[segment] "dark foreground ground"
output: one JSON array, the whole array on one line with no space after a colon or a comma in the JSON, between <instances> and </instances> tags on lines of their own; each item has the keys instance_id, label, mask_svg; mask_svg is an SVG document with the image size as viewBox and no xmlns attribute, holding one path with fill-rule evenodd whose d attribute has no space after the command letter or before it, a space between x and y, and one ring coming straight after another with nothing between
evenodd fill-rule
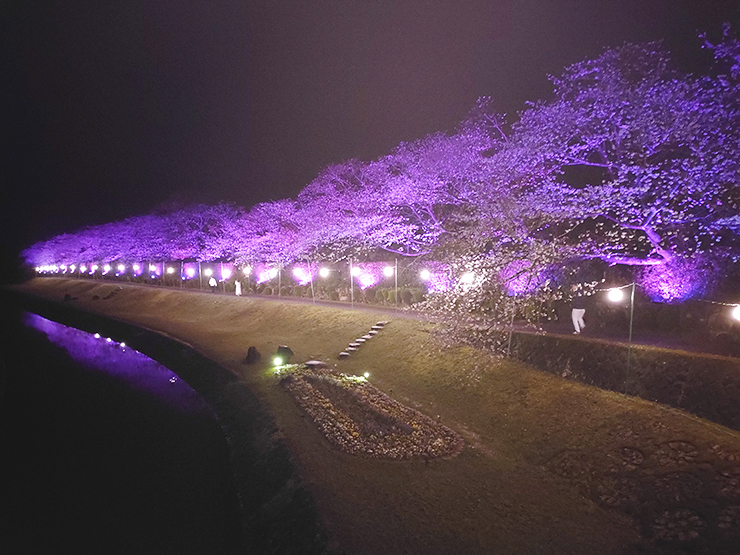
<instances>
[{"instance_id":1,"label":"dark foreground ground","mask_svg":"<svg viewBox=\"0 0 740 555\"><path fill-rule=\"evenodd\" d=\"M444 344L438 324L391 317L387 328L345 361L337 355L381 318L377 313L167 290L76 281L39 279L22 286L23 291L60 300L68 293L74 306L131 322L180 338L240 377L249 386L278 426L272 439L287 447L318 508L329 551L352 553L541 553L545 554L638 553L736 553L740 537L740 434L672 408L548 376L514 361L496 358L474 348ZM295 362L320 358L350 376L368 373L372 384L396 400L448 426L463 438L466 444L456 457L395 461L346 453L328 441L280 384L268 363L246 366L243 361L249 345L268 355L283 343L292 347Z\"/></svg>"}]
</instances>

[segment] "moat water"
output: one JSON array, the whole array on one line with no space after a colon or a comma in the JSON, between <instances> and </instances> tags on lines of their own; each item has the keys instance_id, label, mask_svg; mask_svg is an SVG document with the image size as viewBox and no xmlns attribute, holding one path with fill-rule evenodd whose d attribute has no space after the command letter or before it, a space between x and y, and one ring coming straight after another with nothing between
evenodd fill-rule
<instances>
[{"instance_id":1,"label":"moat water","mask_svg":"<svg viewBox=\"0 0 740 555\"><path fill-rule=\"evenodd\" d=\"M2 519L3 553L231 553L239 551L239 506L230 471L228 445L214 414L197 393L167 368L111 338L99 337L46 319L32 313L13 312L3 316L6 328L0 343L0 439L3 464L1 501L6 517Z\"/></svg>"}]
</instances>

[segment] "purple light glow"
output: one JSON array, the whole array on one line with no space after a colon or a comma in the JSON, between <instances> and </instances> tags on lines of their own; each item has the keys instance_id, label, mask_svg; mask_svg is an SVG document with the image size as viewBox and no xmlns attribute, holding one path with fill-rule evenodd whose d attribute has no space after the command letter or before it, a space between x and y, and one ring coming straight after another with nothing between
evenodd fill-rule
<instances>
[{"instance_id":1,"label":"purple light glow","mask_svg":"<svg viewBox=\"0 0 740 555\"><path fill-rule=\"evenodd\" d=\"M387 263L383 262L368 262L364 263L353 265L352 272L354 278L361 289L364 290L379 283L385 278L384 271L385 267L387 267Z\"/></svg>"},{"instance_id":2,"label":"purple light glow","mask_svg":"<svg viewBox=\"0 0 740 555\"><path fill-rule=\"evenodd\" d=\"M292 274L294 278L300 285L304 286L312 282L315 276L309 271L309 266L301 266L297 265L293 267Z\"/></svg>"},{"instance_id":3,"label":"purple light glow","mask_svg":"<svg viewBox=\"0 0 740 555\"><path fill-rule=\"evenodd\" d=\"M274 267L269 267L265 265L257 265L255 268L257 279L257 283L260 284L272 280L278 276L278 269Z\"/></svg>"},{"instance_id":4,"label":"purple light glow","mask_svg":"<svg viewBox=\"0 0 740 555\"><path fill-rule=\"evenodd\" d=\"M189 279L191 279L196 275L197 269L191 266L190 267L186 267L184 270L185 276Z\"/></svg>"},{"instance_id":5,"label":"purple light glow","mask_svg":"<svg viewBox=\"0 0 740 555\"><path fill-rule=\"evenodd\" d=\"M373 286L377 283L377 279L372 275L368 273L361 273L357 278L361 289L363 290Z\"/></svg>"},{"instance_id":6,"label":"purple light glow","mask_svg":"<svg viewBox=\"0 0 740 555\"><path fill-rule=\"evenodd\" d=\"M212 415L211 411L203 400L186 384L175 375L172 371L139 352L109 339L101 342L99 334L93 335L46 319L35 314L27 313L24 320L25 325L44 333L52 343L65 349L73 360L91 372L102 372L113 378L124 382L131 387L145 394L151 395L174 409L189 413Z\"/></svg>"},{"instance_id":7,"label":"purple light glow","mask_svg":"<svg viewBox=\"0 0 740 555\"><path fill-rule=\"evenodd\" d=\"M540 283L540 278L532 271L532 263L527 260L514 260L505 266L499 274L504 283L509 295L514 296L519 296L536 291Z\"/></svg>"},{"instance_id":8,"label":"purple light glow","mask_svg":"<svg viewBox=\"0 0 740 555\"><path fill-rule=\"evenodd\" d=\"M452 287L452 280L450 274L450 267L446 264L434 261L427 261L424 268L419 273L419 277L425 284L428 293L439 293L447 291ZM425 274L422 276L422 271Z\"/></svg>"},{"instance_id":9,"label":"purple light glow","mask_svg":"<svg viewBox=\"0 0 740 555\"><path fill-rule=\"evenodd\" d=\"M654 302L677 303L699 296L704 293L708 281L704 273L689 261L676 260L668 264L652 266L641 271L640 278L640 284L647 296Z\"/></svg>"}]
</instances>

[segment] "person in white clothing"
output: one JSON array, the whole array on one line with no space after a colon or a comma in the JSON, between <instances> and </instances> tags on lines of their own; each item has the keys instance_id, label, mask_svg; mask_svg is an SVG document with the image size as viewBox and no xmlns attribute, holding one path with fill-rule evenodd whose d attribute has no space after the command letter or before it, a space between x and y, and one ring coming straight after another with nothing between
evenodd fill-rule
<instances>
[{"instance_id":1,"label":"person in white clothing","mask_svg":"<svg viewBox=\"0 0 740 555\"><path fill-rule=\"evenodd\" d=\"M574 330L573 334L580 334L585 327L584 316L586 311L585 298L582 294L575 294L578 289L578 285L572 285L572 291L574 295L572 302L572 321Z\"/></svg>"}]
</instances>

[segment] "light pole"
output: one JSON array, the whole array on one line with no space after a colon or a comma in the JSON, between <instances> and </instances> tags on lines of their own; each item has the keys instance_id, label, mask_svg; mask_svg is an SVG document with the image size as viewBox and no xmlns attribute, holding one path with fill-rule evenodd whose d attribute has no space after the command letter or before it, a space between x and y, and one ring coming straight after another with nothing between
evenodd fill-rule
<instances>
[{"instance_id":1,"label":"light pole","mask_svg":"<svg viewBox=\"0 0 740 555\"><path fill-rule=\"evenodd\" d=\"M625 286L609 289L607 295L608 299L612 302L620 302L624 297L624 289L628 287L630 288L630 309L629 326L628 347L627 368L625 382L625 393L627 393L627 385L629 377L631 361L631 355L633 331L634 300L635 290L635 281L630 284Z\"/></svg>"}]
</instances>

